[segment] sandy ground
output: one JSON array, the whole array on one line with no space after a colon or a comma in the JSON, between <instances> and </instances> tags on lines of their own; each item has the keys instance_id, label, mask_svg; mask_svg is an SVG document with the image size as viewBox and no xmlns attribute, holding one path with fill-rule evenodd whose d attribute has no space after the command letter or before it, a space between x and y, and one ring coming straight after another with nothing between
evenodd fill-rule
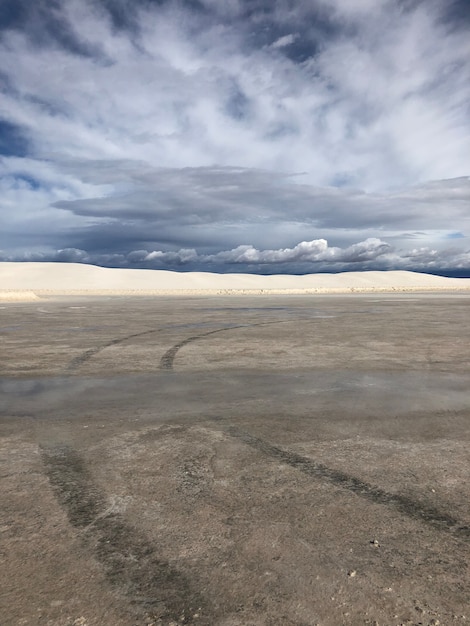
<instances>
[{"instance_id":1,"label":"sandy ground","mask_svg":"<svg viewBox=\"0 0 470 626\"><path fill-rule=\"evenodd\" d=\"M468 294L346 295L342 296L186 297L44 297L36 302L3 302L0 309L2 353L0 380L0 554L0 624L4 625L80 626L126 626L192 624L224 626L463 625L470 620L469 368L470 323Z\"/></svg>"}]
</instances>

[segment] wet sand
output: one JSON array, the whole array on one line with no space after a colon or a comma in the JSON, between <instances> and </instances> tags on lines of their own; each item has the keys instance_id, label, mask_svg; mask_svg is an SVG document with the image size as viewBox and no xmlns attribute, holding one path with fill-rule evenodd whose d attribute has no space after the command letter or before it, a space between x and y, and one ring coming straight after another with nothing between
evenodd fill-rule
<instances>
[{"instance_id":1,"label":"wet sand","mask_svg":"<svg viewBox=\"0 0 470 626\"><path fill-rule=\"evenodd\" d=\"M464 294L341 295L337 296L189 297L47 297L35 302L4 302L1 306L0 448L2 501L0 543L4 564L0 571L0 623L63 626L190 624L230 626L408 624L466 624L470 602L469 383L470 297Z\"/></svg>"}]
</instances>

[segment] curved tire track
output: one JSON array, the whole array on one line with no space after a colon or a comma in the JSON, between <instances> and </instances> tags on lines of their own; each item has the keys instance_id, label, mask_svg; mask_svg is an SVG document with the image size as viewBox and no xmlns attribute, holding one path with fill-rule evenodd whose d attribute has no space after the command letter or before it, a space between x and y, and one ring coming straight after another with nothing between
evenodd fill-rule
<instances>
[{"instance_id":1,"label":"curved tire track","mask_svg":"<svg viewBox=\"0 0 470 626\"><path fill-rule=\"evenodd\" d=\"M99 346L87 350L70 361L67 367L67 371L72 371L76 370L93 357L104 349L124 342L133 338L144 336L162 331L162 329L154 329L128 335L124 337L113 339Z\"/></svg>"},{"instance_id":2,"label":"curved tire track","mask_svg":"<svg viewBox=\"0 0 470 626\"><path fill-rule=\"evenodd\" d=\"M263 322L252 324L243 324L224 327L186 338L174 345L161 356L159 369L164 370L172 370L176 353L183 347L188 344L211 335L227 331L244 328L249 328L276 324L289 323L300 320L291 320L278 320L267 322ZM75 371L101 351L109 347L121 344L131 339L160 332L168 328L157 328L128 335L110 340L105 343L87 350L72 359L66 367L66 371ZM315 318L300 318L308 321Z\"/></svg>"},{"instance_id":3,"label":"curved tire track","mask_svg":"<svg viewBox=\"0 0 470 626\"><path fill-rule=\"evenodd\" d=\"M188 344L214 334L226 331L249 327L245 325L240 325L238 326L233 326L221 328L197 335L189 337L177 343L164 353L160 360L160 364L159 369L166 370L172 370L173 368L174 360L178 351L183 347Z\"/></svg>"},{"instance_id":4,"label":"curved tire track","mask_svg":"<svg viewBox=\"0 0 470 626\"><path fill-rule=\"evenodd\" d=\"M145 619L145 623L180 624L181 616L185 616L185 623L193 623L192 615L198 608L203 616L197 623L206 626L214 621L209 619L210 603L197 589L186 573L158 555L157 547L136 528L129 524L121 514L106 509L106 497L94 482L83 459L75 449L64 444L51 447L41 446L41 455L47 477L58 501L65 511L71 525L81 531L82 539L87 547L103 566L107 580L129 603L131 612Z\"/></svg>"},{"instance_id":5,"label":"curved tire track","mask_svg":"<svg viewBox=\"0 0 470 626\"><path fill-rule=\"evenodd\" d=\"M436 529L450 533L456 538L468 542L470 538L470 526L464 525L451 515L431 505L417 501L403 494L388 492L381 488L370 484L350 474L329 467L310 458L289 450L283 449L234 426L230 426L223 430L232 437L240 440L265 455L292 467L315 479L320 479L347 490L375 504L380 504L393 508L409 518L429 525Z\"/></svg>"},{"instance_id":6,"label":"curved tire track","mask_svg":"<svg viewBox=\"0 0 470 626\"><path fill-rule=\"evenodd\" d=\"M252 328L276 324L291 323L301 320L310 320L313 318L297 318L299 319L280 320L248 324L237 325L225 327L197 335L189 337L175 344L161 356L159 369L164 370L173 370L174 360L179 350L185 346L191 343L212 335L223 332L245 328Z\"/></svg>"}]
</instances>

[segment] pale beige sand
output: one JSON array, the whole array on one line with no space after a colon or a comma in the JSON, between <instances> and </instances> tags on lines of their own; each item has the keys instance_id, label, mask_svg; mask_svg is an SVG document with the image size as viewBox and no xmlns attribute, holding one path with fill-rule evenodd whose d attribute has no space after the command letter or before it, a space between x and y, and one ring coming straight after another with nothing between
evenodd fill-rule
<instances>
[{"instance_id":1,"label":"pale beige sand","mask_svg":"<svg viewBox=\"0 0 470 626\"><path fill-rule=\"evenodd\" d=\"M312 274L300 276L280 275L221 274L197 272L182 273L169 271L105 268L82 264L40 263L18 263L0 262L0 291L2 299L17 300L27 300L45 294L157 294L203 295L222 294L287 294L322 293L436 291L454 291L470 290L470 279L447 278L406 271L386 271L352 272L337 274Z\"/></svg>"},{"instance_id":2,"label":"pale beige sand","mask_svg":"<svg viewBox=\"0 0 470 626\"><path fill-rule=\"evenodd\" d=\"M0 302L5 301L26 301L26 302L39 300L41 298L32 291L20 291L4 290L0 289Z\"/></svg>"}]
</instances>

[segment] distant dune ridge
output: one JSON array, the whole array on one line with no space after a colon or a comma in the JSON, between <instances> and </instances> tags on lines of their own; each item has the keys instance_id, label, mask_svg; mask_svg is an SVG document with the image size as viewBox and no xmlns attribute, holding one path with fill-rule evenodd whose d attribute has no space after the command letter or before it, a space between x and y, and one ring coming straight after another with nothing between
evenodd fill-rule
<instances>
[{"instance_id":1,"label":"distant dune ridge","mask_svg":"<svg viewBox=\"0 0 470 626\"><path fill-rule=\"evenodd\" d=\"M349 293L356 292L459 291L470 290L470 279L448 278L407 271L381 271L351 272L336 274L280 275L222 274L199 272L178 272L154 270L104 268L85 264L55 263L0 262L0 300L33 300L48 294L96 294L174 295L256 294Z\"/></svg>"}]
</instances>

